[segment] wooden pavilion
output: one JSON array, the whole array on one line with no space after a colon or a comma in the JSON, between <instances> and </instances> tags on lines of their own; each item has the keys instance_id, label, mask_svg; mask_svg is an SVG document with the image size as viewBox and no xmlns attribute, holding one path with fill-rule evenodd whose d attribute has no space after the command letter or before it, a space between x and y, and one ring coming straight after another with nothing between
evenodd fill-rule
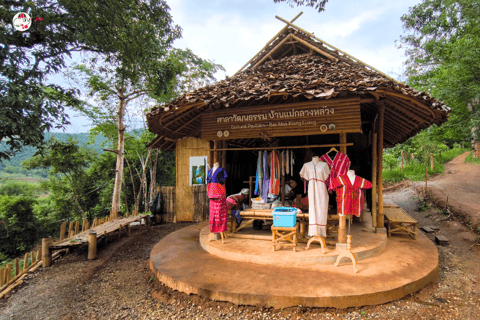
<instances>
[{"instance_id":1,"label":"wooden pavilion","mask_svg":"<svg viewBox=\"0 0 480 320\"><path fill-rule=\"evenodd\" d=\"M448 120L449 108L424 92L418 92L333 46L326 43L307 31L293 24L298 16L290 22L278 17L287 25L276 35L236 74L211 86L201 88L183 95L166 104L151 109L146 115L149 129L158 136L150 143L150 147L176 151L176 221L197 221L194 205L193 187L189 185L189 156L207 156L210 166L218 160L229 176L238 180L227 193L238 192L243 182L255 174L256 162L253 150L294 149L300 152L297 156L306 158L305 150L312 150L319 156L333 146L349 156L358 175L372 181L373 187L368 201L373 217L373 226L384 228L384 218L382 175L382 149L401 143L433 124L440 125Z\"/></svg>"}]
</instances>

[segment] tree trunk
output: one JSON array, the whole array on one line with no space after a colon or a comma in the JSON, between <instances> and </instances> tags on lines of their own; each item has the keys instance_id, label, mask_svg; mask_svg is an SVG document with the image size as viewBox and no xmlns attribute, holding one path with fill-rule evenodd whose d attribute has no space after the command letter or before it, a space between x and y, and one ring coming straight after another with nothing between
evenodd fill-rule
<instances>
[{"instance_id":1,"label":"tree trunk","mask_svg":"<svg viewBox=\"0 0 480 320\"><path fill-rule=\"evenodd\" d=\"M142 172L142 176L140 181L140 185L139 192L136 199L135 208L136 213L138 214L139 210L141 195L142 191L146 178L146 170L147 164L149 160L151 153L152 149L150 148L149 147L147 157L144 163L141 159L140 157L140 159L143 168Z\"/></svg>"},{"instance_id":2,"label":"tree trunk","mask_svg":"<svg viewBox=\"0 0 480 320\"><path fill-rule=\"evenodd\" d=\"M154 198L156 194L156 171L158 160L159 149L156 149L155 154L155 159L152 166L151 167L150 173L151 173L150 193L150 197L149 201L152 201Z\"/></svg>"},{"instance_id":3,"label":"tree trunk","mask_svg":"<svg viewBox=\"0 0 480 320\"><path fill-rule=\"evenodd\" d=\"M116 172L114 188L112 200L112 208L111 212L110 217L114 219L118 217L118 212L122 211L121 210L120 205L120 199L122 182L122 178L124 166L124 138L125 126L123 123L123 119L127 102L126 103L122 90L119 93L119 102L117 114L117 118L118 142L117 153Z\"/></svg>"}]
</instances>

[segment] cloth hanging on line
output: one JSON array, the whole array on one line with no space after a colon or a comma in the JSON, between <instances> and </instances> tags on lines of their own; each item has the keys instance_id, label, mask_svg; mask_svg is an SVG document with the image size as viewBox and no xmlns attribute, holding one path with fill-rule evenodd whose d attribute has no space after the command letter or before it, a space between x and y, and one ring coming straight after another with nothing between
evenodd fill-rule
<instances>
[{"instance_id":1,"label":"cloth hanging on line","mask_svg":"<svg viewBox=\"0 0 480 320\"><path fill-rule=\"evenodd\" d=\"M356 175L353 184L348 176L349 175L342 175L337 178L331 179L332 186L336 190L337 198L337 209L339 214L346 215L350 215L361 216L363 209L365 201L365 190L371 188L372 186L371 182Z\"/></svg>"},{"instance_id":2,"label":"cloth hanging on line","mask_svg":"<svg viewBox=\"0 0 480 320\"><path fill-rule=\"evenodd\" d=\"M329 177L330 171L327 163L321 161L315 162L311 161L304 164L300 172L300 177L308 181L309 217L309 221L308 236L317 236L326 237L326 229L328 210L328 193L325 181Z\"/></svg>"},{"instance_id":3,"label":"cloth hanging on line","mask_svg":"<svg viewBox=\"0 0 480 320\"><path fill-rule=\"evenodd\" d=\"M337 152L333 160L329 157L328 153L321 156L319 160L326 162L331 170L330 177L326 180L326 184L329 192L333 192L333 186L330 180L346 174L347 174L351 164L349 157L347 155L340 152Z\"/></svg>"},{"instance_id":4,"label":"cloth hanging on line","mask_svg":"<svg viewBox=\"0 0 480 320\"><path fill-rule=\"evenodd\" d=\"M223 232L227 231L227 215L226 192L224 183L227 177L226 171L223 168L219 167L214 172L213 168L209 169L207 177L208 184L207 187L207 192L209 199L210 197L209 206L210 210L209 213L210 231L214 233Z\"/></svg>"},{"instance_id":5,"label":"cloth hanging on line","mask_svg":"<svg viewBox=\"0 0 480 320\"><path fill-rule=\"evenodd\" d=\"M290 167L291 165L290 171L293 176L293 166L294 162L293 155L293 150L290 150Z\"/></svg>"},{"instance_id":6,"label":"cloth hanging on line","mask_svg":"<svg viewBox=\"0 0 480 320\"><path fill-rule=\"evenodd\" d=\"M280 190L280 186L279 175L280 174L279 169L279 163L278 154L277 154L274 149L271 154L271 166L270 171L271 169L270 180L269 193L273 194L274 195L278 195Z\"/></svg>"},{"instance_id":7,"label":"cloth hanging on line","mask_svg":"<svg viewBox=\"0 0 480 320\"><path fill-rule=\"evenodd\" d=\"M259 157L260 165L258 177L259 181L259 189L257 195L261 196L262 195L263 187L263 181L264 171L263 166L264 168L263 161L263 155L262 151L259 151Z\"/></svg>"},{"instance_id":8,"label":"cloth hanging on line","mask_svg":"<svg viewBox=\"0 0 480 320\"><path fill-rule=\"evenodd\" d=\"M265 203L267 203L269 190L269 185L270 179L268 161L268 155L267 151L264 151L263 154L263 185L262 192L261 196Z\"/></svg>"},{"instance_id":9,"label":"cloth hanging on line","mask_svg":"<svg viewBox=\"0 0 480 320\"><path fill-rule=\"evenodd\" d=\"M261 164L262 161L261 150L258 155L257 164L256 177L255 182L255 186L254 195L259 195L260 183L261 185L260 178L260 171L262 171Z\"/></svg>"},{"instance_id":10,"label":"cloth hanging on line","mask_svg":"<svg viewBox=\"0 0 480 320\"><path fill-rule=\"evenodd\" d=\"M289 175L290 173L290 151L288 150L286 150L286 174Z\"/></svg>"},{"instance_id":11,"label":"cloth hanging on line","mask_svg":"<svg viewBox=\"0 0 480 320\"><path fill-rule=\"evenodd\" d=\"M285 163L286 165L285 156L285 151L282 151L281 154L281 175L284 176L285 176Z\"/></svg>"}]
</instances>

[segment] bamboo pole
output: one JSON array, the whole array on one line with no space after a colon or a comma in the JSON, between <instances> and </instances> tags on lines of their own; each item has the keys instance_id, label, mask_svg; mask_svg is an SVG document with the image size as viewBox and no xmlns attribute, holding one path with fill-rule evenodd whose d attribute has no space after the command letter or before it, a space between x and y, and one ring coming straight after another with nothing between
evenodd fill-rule
<instances>
[{"instance_id":1,"label":"bamboo pole","mask_svg":"<svg viewBox=\"0 0 480 320\"><path fill-rule=\"evenodd\" d=\"M29 253L25 253L24 260L23 269L23 273L27 271L28 267L28 265Z\"/></svg>"},{"instance_id":2,"label":"bamboo pole","mask_svg":"<svg viewBox=\"0 0 480 320\"><path fill-rule=\"evenodd\" d=\"M383 172L382 174L383 166L383 147L384 139L383 141L385 103L381 101L378 105L379 116L378 141L378 183L377 181L378 187L378 204L377 227L380 228L384 228L384 218L383 195Z\"/></svg>"},{"instance_id":3,"label":"bamboo pole","mask_svg":"<svg viewBox=\"0 0 480 320\"><path fill-rule=\"evenodd\" d=\"M331 48L358 62L359 62L371 69L377 72L396 83L401 83L382 72L371 66L341 50L330 44L329 44L322 40L318 38L313 34L307 31L280 17L276 16L274 17L281 21L282 21L293 28L294 28L306 34L314 39Z\"/></svg>"},{"instance_id":4,"label":"bamboo pole","mask_svg":"<svg viewBox=\"0 0 480 320\"><path fill-rule=\"evenodd\" d=\"M298 37L293 34L291 34L291 38L292 38L301 43L309 48L326 57L337 62L338 62L338 59L329 54L322 50L312 45L306 41Z\"/></svg>"},{"instance_id":5,"label":"bamboo pole","mask_svg":"<svg viewBox=\"0 0 480 320\"><path fill-rule=\"evenodd\" d=\"M78 219L75 223L75 235L79 233L79 222Z\"/></svg>"},{"instance_id":6,"label":"bamboo pole","mask_svg":"<svg viewBox=\"0 0 480 320\"><path fill-rule=\"evenodd\" d=\"M425 197L427 194L427 186L428 172L427 165L425 168Z\"/></svg>"},{"instance_id":7,"label":"bamboo pole","mask_svg":"<svg viewBox=\"0 0 480 320\"><path fill-rule=\"evenodd\" d=\"M6 270L5 268L1 268L0 271L0 287L4 286L5 284L5 274Z\"/></svg>"},{"instance_id":8,"label":"bamboo pole","mask_svg":"<svg viewBox=\"0 0 480 320\"><path fill-rule=\"evenodd\" d=\"M433 153L430 154L431 169L432 170L434 170L434 162Z\"/></svg>"},{"instance_id":9,"label":"bamboo pole","mask_svg":"<svg viewBox=\"0 0 480 320\"><path fill-rule=\"evenodd\" d=\"M33 265L36 260L35 253L35 251L31 251L33 252L30 252L31 260L31 265Z\"/></svg>"},{"instance_id":10,"label":"bamboo pole","mask_svg":"<svg viewBox=\"0 0 480 320\"><path fill-rule=\"evenodd\" d=\"M272 49L269 52L269 53L264 56L260 61L256 63L253 67L254 68L261 64L262 63L272 55L270 54L272 54L286 42L293 38L291 34L290 34L286 37Z\"/></svg>"},{"instance_id":11,"label":"bamboo pole","mask_svg":"<svg viewBox=\"0 0 480 320\"><path fill-rule=\"evenodd\" d=\"M88 244L89 242L88 249L88 260L92 260L96 258L97 250L97 234L93 232L92 232L88 234Z\"/></svg>"},{"instance_id":12,"label":"bamboo pole","mask_svg":"<svg viewBox=\"0 0 480 320\"><path fill-rule=\"evenodd\" d=\"M65 239L66 223L67 222L63 222L61 225L60 230L60 241L63 241Z\"/></svg>"},{"instance_id":13,"label":"bamboo pole","mask_svg":"<svg viewBox=\"0 0 480 320\"><path fill-rule=\"evenodd\" d=\"M378 163L377 154L377 134L375 133L373 134L372 149L372 225L373 227L377 227L377 161Z\"/></svg>"},{"instance_id":14,"label":"bamboo pole","mask_svg":"<svg viewBox=\"0 0 480 320\"><path fill-rule=\"evenodd\" d=\"M217 147L218 149L217 142L218 141L214 140L214 146L213 150L214 154L213 159L214 159L213 163L216 164L214 163L218 162L218 152Z\"/></svg>"},{"instance_id":15,"label":"bamboo pole","mask_svg":"<svg viewBox=\"0 0 480 320\"><path fill-rule=\"evenodd\" d=\"M271 38L263 48L253 57L241 68L234 74L234 76L240 72L248 65L260 54L270 45L272 41L273 41L282 33L288 28L288 24L287 26L283 27L275 36ZM290 22L292 23L296 21L303 13L304 12L300 12L298 15L293 18Z\"/></svg>"},{"instance_id":16,"label":"bamboo pole","mask_svg":"<svg viewBox=\"0 0 480 320\"><path fill-rule=\"evenodd\" d=\"M51 238L42 238L42 265L44 268L50 266L52 261L52 254L50 248L50 247L52 240ZM24 271L26 270L24 265Z\"/></svg>"},{"instance_id":17,"label":"bamboo pole","mask_svg":"<svg viewBox=\"0 0 480 320\"><path fill-rule=\"evenodd\" d=\"M15 276L19 275L20 273L19 262L19 258L15 258L14 262L15 272Z\"/></svg>"},{"instance_id":18,"label":"bamboo pole","mask_svg":"<svg viewBox=\"0 0 480 320\"><path fill-rule=\"evenodd\" d=\"M42 255L42 252L40 247L37 251L36 258L37 256L36 261L37 262L39 262L42 258L41 259Z\"/></svg>"}]
</instances>

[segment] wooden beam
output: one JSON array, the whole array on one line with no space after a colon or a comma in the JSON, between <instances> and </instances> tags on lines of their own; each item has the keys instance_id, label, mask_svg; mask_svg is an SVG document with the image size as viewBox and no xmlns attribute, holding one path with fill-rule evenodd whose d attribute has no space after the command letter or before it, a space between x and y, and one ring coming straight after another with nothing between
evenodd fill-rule
<instances>
[{"instance_id":1,"label":"wooden beam","mask_svg":"<svg viewBox=\"0 0 480 320\"><path fill-rule=\"evenodd\" d=\"M293 34L290 34L286 37L279 43L266 55L258 62L252 67L254 68L261 64L262 63L272 54L286 42L291 39L292 35Z\"/></svg>"},{"instance_id":2,"label":"wooden beam","mask_svg":"<svg viewBox=\"0 0 480 320\"><path fill-rule=\"evenodd\" d=\"M322 55L336 62L338 62L338 59L327 53L312 45L306 41L298 37L293 34L291 34L291 37L299 42L304 45Z\"/></svg>"},{"instance_id":3,"label":"wooden beam","mask_svg":"<svg viewBox=\"0 0 480 320\"><path fill-rule=\"evenodd\" d=\"M398 110L417 120L418 122L423 123L427 123L427 121L423 118L422 118L411 111L406 109L404 106L402 106L396 102L390 99L387 99L388 104L394 107Z\"/></svg>"},{"instance_id":4,"label":"wooden beam","mask_svg":"<svg viewBox=\"0 0 480 320\"><path fill-rule=\"evenodd\" d=\"M339 49L334 46L329 44L313 35L313 34L307 31L280 17L276 16L275 16L278 20L282 21L293 28L294 28L308 35L314 39L331 48L358 62L379 73L392 81L396 83L401 84L400 82L390 77L382 72L371 66L358 59Z\"/></svg>"},{"instance_id":5,"label":"wooden beam","mask_svg":"<svg viewBox=\"0 0 480 320\"><path fill-rule=\"evenodd\" d=\"M422 109L429 112L432 116L434 120L436 118L435 114L432 110L422 103L415 98L410 96L399 93L394 92L386 90L377 90L377 92L381 93L385 93L385 94L390 96L397 97L407 100L408 100L416 105Z\"/></svg>"},{"instance_id":6,"label":"wooden beam","mask_svg":"<svg viewBox=\"0 0 480 320\"><path fill-rule=\"evenodd\" d=\"M234 74L234 76L238 74L240 72L248 65L265 50L276 38L288 28L288 26L285 26L273 37L267 43L257 54L253 57L243 66ZM302 12L301 12L290 21L293 23L299 17L304 13Z\"/></svg>"},{"instance_id":7,"label":"wooden beam","mask_svg":"<svg viewBox=\"0 0 480 320\"><path fill-rule=\"evenodd\" d=\"M385 103L384 99L377 104L379 117L378 140L377 155L378 159L377 172L378 182L377 180L378 188L378 203L377 226L379 228L384 228L384 218L383 195L383 178L382 174L383 166L383 145L384 133L383 135L384 127L384 121Z\"/></svg>"},{"instance_id":8,"label":"wooden beam","mask_svg":"<svg viewBox=\"0 0 480 320\"><path fill-rule=\"evenodd\" d=\"M187 122L173 131L173 133L176 133L177 132L197 119L201 116L201 113L199 114L198 115L191 119Z\"/></svg>"},{"instance_id":9,"label":"wooden beam","mask_svg":"<svg viewBox=\"0 0 480 320\"><path fill-rule=\"evenodd\" d=\"M372 205L371 209L372 213L372 227L377 227L377 161L378 163L377 156L377 134L376 134L373 129L372 134Z\"/></svg>"},{"instance_id":10,"label":"wooden beam","mask_svg":"<svg viewBox=\"0 0 480 320\"><path fill-rule=\"evenodd\" d=\"M336 144L312 145L300 146L288 146L272 147L240 148L231 148L217 149L217 148L206 150L209 151L225 151L223 150L230 151L247 151L266 150L273 150L286 149L313 148L317 148L326 147L324 148L333 147L340 147L344 146L345 148L348 146L353 146L353 143L338 143Z\"/></svg>"}]
</instances>

